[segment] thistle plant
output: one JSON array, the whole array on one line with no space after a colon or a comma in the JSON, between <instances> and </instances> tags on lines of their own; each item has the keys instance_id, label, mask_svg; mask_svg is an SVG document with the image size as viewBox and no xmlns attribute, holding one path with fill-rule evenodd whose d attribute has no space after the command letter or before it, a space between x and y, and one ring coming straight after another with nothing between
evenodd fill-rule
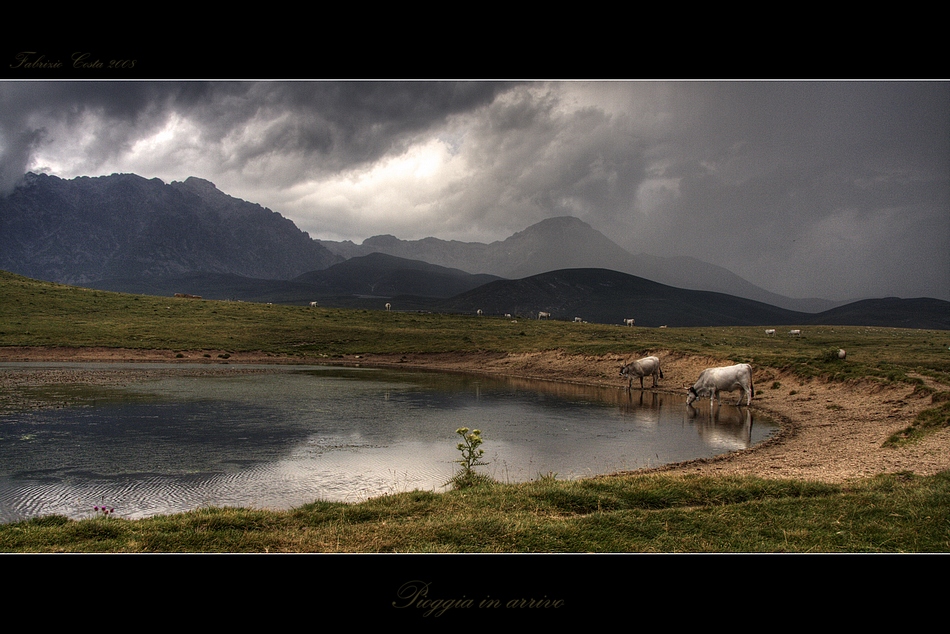
<instances>
[{"instance_id":1,"label":"thistle plant","mask_svg":"<svg viewBox=\"0 0 950 634\"><path fill-rule=\"evenodd\" d=\"M101 499L102 499L102 504L94 506L94 512L96 515L107 516L115 512L115 508L108 506L104 504L104 494Z\"/></svg>"},{"instance_id":2,"label":"thistle plant","mask_svg":"<svg viewBox=\"0 0 950 634\"><path fill-rule=\"evenodd\" d=\"M476 429L471 431L465 427L457 428L456 433L462 437L462 442L457 443L457 449L461 452L462 457L454 461L462 466L461 470L455 474L450 482L456 489L460 489L491 481L490 477L473 472L473 467L486 465L489 463L480 461L485 451L479 447L483 442L480 430Z\"/></svg>"}]
</instances>

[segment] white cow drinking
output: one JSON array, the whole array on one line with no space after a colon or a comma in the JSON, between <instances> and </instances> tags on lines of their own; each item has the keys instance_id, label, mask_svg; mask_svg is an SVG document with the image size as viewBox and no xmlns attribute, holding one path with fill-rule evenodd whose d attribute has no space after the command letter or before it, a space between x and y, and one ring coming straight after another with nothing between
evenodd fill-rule
<instances>
[{"instance_id":1,"label":"white cow drinking","mask_svg":"<svg viewBox=\"0 0 950 634\"><path fill-rule=\"evenodd\" d=\"M687 406L700 397L709 394L711 405L714 398L717 402L721 402L721 392L731 392L739 389L743 390L736 405L740 405L744 395L747 399L747 405L751 405L751 399L754 395L754 389L751 364L737 364L731 366L708 368L702 371L696 383L688 389L687 398Z\"/></svg>"}]
</instances>

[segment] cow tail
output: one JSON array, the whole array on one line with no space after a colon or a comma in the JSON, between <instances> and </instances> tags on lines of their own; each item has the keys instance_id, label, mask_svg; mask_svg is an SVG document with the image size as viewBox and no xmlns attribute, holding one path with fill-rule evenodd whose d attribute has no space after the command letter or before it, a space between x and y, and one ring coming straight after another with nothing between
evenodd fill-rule
<instances>
[{"instance_id":1,"label":"cow tail","mask_svg":"<svg viewBox=\"0 0 950 634\"><path fill-rule=\"evenodd\" d=\"M751 397L755 399L755 393L754 382L751 372L750 375L750 385Z\"/></svg>"},{"instance_id":2,"label":"cow tail","mask_svg":"<svg viewBox=\"0 0 950 634\"><path fill-rule=\"evenodd\" d=\"M659 374L660 378L665 378L662 369L661 365L659 368Z\"/></svg>"}]
</instances>

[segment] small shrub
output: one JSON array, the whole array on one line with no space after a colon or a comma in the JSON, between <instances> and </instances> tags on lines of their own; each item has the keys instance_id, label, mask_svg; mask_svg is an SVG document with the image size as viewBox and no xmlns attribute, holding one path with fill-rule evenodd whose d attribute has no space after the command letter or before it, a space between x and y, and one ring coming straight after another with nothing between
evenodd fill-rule
<instances>
[{"instance_id":1,"label":"small shrub","mask_svg":"<svg viewBox=\"0 0 950 634\"><path fill-rule=\"evenodd\" d=\"M457 428L456 433L462 437L462 441L456 445L463 457L455 461L461 465L462 469L454 475L448 484L452 484L455 489L462 489L481 484L488 483L492 481L488 476L474 472L473 468L477 466L484 466L489 463L480 461L485 451L479 447L483 442L480 430L476 429L471 431L467 427Z\"/></svg>"}]
</instances>

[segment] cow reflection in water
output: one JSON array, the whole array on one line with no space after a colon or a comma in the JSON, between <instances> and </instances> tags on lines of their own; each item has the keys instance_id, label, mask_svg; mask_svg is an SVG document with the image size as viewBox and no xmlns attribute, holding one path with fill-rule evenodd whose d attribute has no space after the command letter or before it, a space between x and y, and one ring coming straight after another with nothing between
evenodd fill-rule
<instances>
[{"instance_id":1,"label":"cow reflection in water","mask_svg":"<svg viewBox=\"0 0 950 634\"><path fill-rule=\"evenodd\" d=\"M752 446L752 435L753 415L751 409L724 404L710 408L703 407L698 409L691 405L687 405L687 416L694 420L698 435L708 446L730 450L746 449Z\"/></svg>"},{"instance_id":2,"label":"cow reflection in water","mask_svg":"<svg viewBox=\"0 0 950 634\"><path fill-rule=\"evenodd\" d=\"M627 397L619 401L620 412L625 415L633 416L636 422L646 427L653 428L657 427L661 418L661 411L665 398L669 396L661 393L640 391L621 392Z\"/></svg>"}]
</instances>

